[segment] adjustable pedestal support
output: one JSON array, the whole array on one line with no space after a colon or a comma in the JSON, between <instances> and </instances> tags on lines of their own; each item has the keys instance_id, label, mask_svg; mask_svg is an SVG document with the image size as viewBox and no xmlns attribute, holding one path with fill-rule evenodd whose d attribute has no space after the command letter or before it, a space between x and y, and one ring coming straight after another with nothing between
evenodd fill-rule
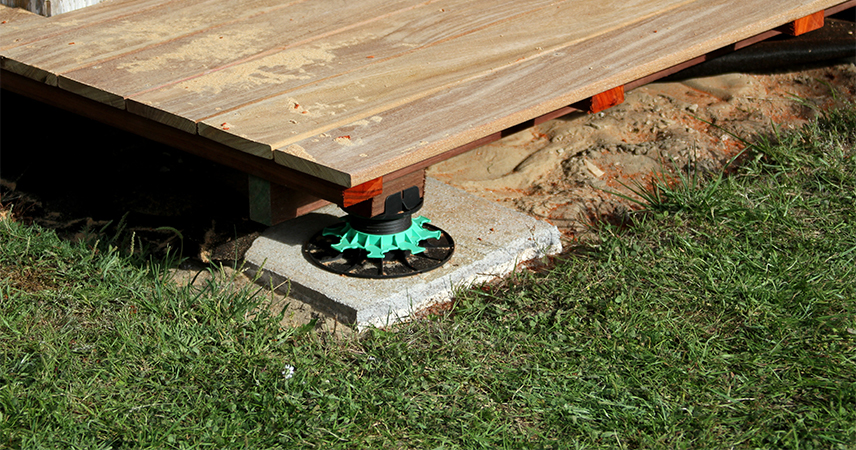
<instances>
[{"instance_id":1,"label":"adjustable pedestal support","mask_svg":"<svg viewBox=\"0 0 856 450\"><path fill-rule=\"evenodd\" d=\"M430 219L412 216L423 207L423 190L418 186L411 186L403 190L387 195L383 200L383 213L372 216L361 215L358 211L365 211L367 206L343 208L348 214L344 221L325 228L317 233L304 245L303 254L309 261L326 270L343 275L362 278L398 278L426 272L440 267L451 258L454 248L454 242L449 234L430 224Z\"/></svg>"}]
</instances>

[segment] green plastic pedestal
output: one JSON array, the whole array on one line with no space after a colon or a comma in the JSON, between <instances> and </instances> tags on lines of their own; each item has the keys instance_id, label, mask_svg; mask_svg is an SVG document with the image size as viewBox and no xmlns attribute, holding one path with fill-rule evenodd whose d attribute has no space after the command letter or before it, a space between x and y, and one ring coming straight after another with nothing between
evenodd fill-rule
<instances>
[{"instance_id":1,"label":"green plastic pedestal","mask_svg":"<svg viewBox=\"0 0 856 450\"><path fill-rule=\"evenodd\" d=\"M432 238L437 239L442 235L441 231L433 231L425 229L423 225L431 221L427 218L420 216L413 219L410 227L406 230L395 234L385 235L376 235L368 234L355 230L348 221L328 227L323 230L323 236L341 237L339 243L331 245L336 251L343 252L348 249L360 249L368 252L368 258L384 258L385 254L392 250L406 250L414 254L422 253L425 249L418 245L421 241Z\"/></svg>"}]
</instances>

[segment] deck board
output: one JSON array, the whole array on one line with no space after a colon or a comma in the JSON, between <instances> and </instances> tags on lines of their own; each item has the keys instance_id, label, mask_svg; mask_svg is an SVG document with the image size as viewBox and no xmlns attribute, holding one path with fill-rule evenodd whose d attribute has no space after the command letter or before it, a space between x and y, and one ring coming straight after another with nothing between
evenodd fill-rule
<instances>
[{"instance_id":1,"label":"deck board","mask_svg":"<svg viewBox=\"0 0 856 450\"><path fill-rule=\"evenodd\" d=\"M295 163L295 159L306 159L302 149L311 148L314 155L330 155L328 159L317 159L317 164L333 169L347 170L354 180L371 179L389 171L393 167L407 167L482 137L557 109L563 106L623 84L764 31L792 19L791 15L773 16L759 10L747 10L733 20L746 24L742 30L725 33L721 30L695 27L698 20L716 20L732 8L726 1L717 6L688 4L674 11L679 14L657 16L578 44L555 56L555 61L548 58L532 58L427 97L384 111L382 121L366 121L325 131L325 136L316 136L276 150L274 159L283 164ZM344 135L355 144L348 149L363 155L361 159L350 158L345 166L337 161L343 147L335 138ZM695 46L676 46L672 41L688 41L699 39ZM578 61L597 61L597 65L579 64Z\"/></svg>"},{"instance_id":2,"label":"deck board","mask_svg":"<svg viewBox=\"0 0 856 450\"><path fill-rule=\"evenodd\" d=\"M667 8L693 2L685 0L660 1L655 9L649 1L621 2L628 14L616 15L592 2L587 4L591 9L583 9L581 2L567 1L532 10L525 14L514 14L514 20L501 20L442 40L396 57L369 64L342 74L230 112L201 120L198 133L216 140L221 138L230 139L230 144L252 153L261 154L302 141L307 144L300 153L303 158L338 160L347 147L359 147L359 140L347 133L330 134L331 125L337 128L352 124L375 123L383 127L384 113L397 107L436 95L459 84L476 82L502 68L519 66L526 60L536 59L555 60L553 54L566 52L572 47L588 40L598 40L599 35L612 29L621 29ZM339 146L321 151L313 151L311 144L316 140L334 140ZM396 155L406 148L372 149L387 154ZM362 163L364 151L360 151L354 164ZM587 22L573 22L580 15L587 17ZM225 122L229 136L219 132ZM526 91L515 90L513 95L528 95ZM235 135L244 136L244 142L237 142ZM509 92L497 92L490 95L505 95ZM421 120L421 114L415 113L414 118ZM429 128L431 123L421 122Z\"/></svg>"},{"instance_id":3,"label":"deck board","mask_svg":"<svg viewBox=\"0 0 856 450\"><path fill-rule=\"evenodd\" d=\"M72 25L70 30L36 39L26 44L3 50L3 55L9 62L2 68L24 75L25 68L40 70L45 74L44 78L49 85L56 85L57 76L75 70L100 64L117 57L134 54L151 47L156 47L185 36L192 36L213 28L222 27L263 11L276 11L299 5L308 0L245 0L240 5L220 0L181 0L155 2L151 6L135 11L123 11L112 18L104 17L95 24L79 27L74 25L90 20L85 14L78 14L75 18L57 23ZM201 71L206 67L196 66ZM85 8L77 11L86 13ZM137 63L145 65L145 60ZM198 61L189 61L192 65Z\"/></svg>"},{"instance_id":4,"label":"deck board","mask_svg":"<svg viewBox=\"0 0 856 450\"><path fill-rule=\"evenodd\" d=\"M203 30L76 70L66 72L60 78L60 85L66 84L68 90L89 89L90 98L107 103L121 101L164 86L173 86L184 81L179 89L205 84L204 95L207 100L214 94L218 106L235 93L223 93L223 77L209 76L198 79L206 73L220 73L225 67L237 67L239 79L256 75L242 67L254 64L246 60L269 65L294 65L306 58L288 49L298 43L309 45L354 25L412 8L412 0L372 0L362 2L347 2L333 9L328 2L304 2L295 14L288 8L281 8ZM184 117L184 111L164 110L176 117ZM280 84L289 78L273 77L268 81ZM207 102L203 107L213 112L218 107ZM323 49L308 55L324 58ZM301 16L313 17L311 22L300 20ZM322 48L330 45L322 42Z\"/></svg>"},{"instance_id":5,"label":"deck board","mask_svg":"<svg viewBox=\"0 0 856 450\"><path fill-rule=\"evenodd\" d=\"M43 39L88 28L96 27L106 22L118 20L118 18L130 16L154 8L161 8L165 6L183 0L107 0L105 3L91 6L78 10L52 17L38 25L32 23L28 26L5 30L0 35L0 50L6 50L13 47L24 45ZM20 8L4 7L4 10L18 18L25 14L42 19L46 18Z\"/></svg>"},{"instance_id":6,"label":"deck board","mask_svg":"<svg viewBox=\"0 0 856 450\"><path fill-rule=\"evenodd\" d=\"M778 0L774 3L757 0L543 0L466 2L462 0L329 2L306 0L257 0L235 3L216 0L111 0L95 6L41 21L26 21L0 30L0 65L4 69L204 137L347 188L395 172L501 130L843 2L840 0Z\"/></svg>"},{"instance_id":7,"label":"deck board","mask_svg":"<svg viewBox=\"0 0 856 450\"><path fill-rule=\"evenodd\" d=\"M21 25L31 21L37 21L42 19L43 17L21 8L10 7L0 4L0 23L7 31L11 32L19 30Z\"/></svg>"},{"instance_id":8,"label":"deck board","mask_svg":"<svg viewBox=\"0 0 856 450\"><path fill-rule=\"evenodd\" d=\"M526 5L511 5L506 1L485 1L476 5L466 0L446 0L427 4L417 4L411 9L326 36L323 41L313 40L290 46L277 53L267 54L156 90L133 96L130 101L139 113L158 120L165 120L157 115L163 112L173 115L166 120L186 122L179 126L188 130L198 122L223 112L232 110L322 83L327 86L329 82L356 71L362 77L374 75L365 69L403 56L425 47L504 19L513 8L519 14L523 7L535 7L547 5L553 0L528 1ZM285 101L300 115L306 108L294 108L287 95ZM488 9L490 14L475 15L482 9ZM291 120L310 118L301 116Z\"/></svg>"}]
</instances>

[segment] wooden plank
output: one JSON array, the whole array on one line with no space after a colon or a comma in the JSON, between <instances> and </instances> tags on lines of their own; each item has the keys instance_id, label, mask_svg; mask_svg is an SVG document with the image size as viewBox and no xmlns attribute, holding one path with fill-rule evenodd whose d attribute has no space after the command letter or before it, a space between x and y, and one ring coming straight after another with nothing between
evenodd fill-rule
<instances>
[{"instance_id":1,"label":"wooden plank","mask_svg":"<svg viewBox=\"0 0 856 450\"><path fill-rule=\"evenodd\" d=\"M91 66L184 36L231 23L259 14L285 9L306 0L294 0L287 2L276 0L244 0L240 5L219 0L183 0L172 4L163 4L127 15L118 15L111 19L105 17L97 26L74 27L69 31L4 50L0 53L4 58L3 69L36 79L42 79L50 85L56 85L57 75L73 70ZM63 19L65 14L56 18Z\"/></svg>"},{"instance_id":2,"label":"wooden plank","mask_svg":"<svg viewBox=\"0 0 856 450\"><path fill-rule=\"evenodd\" d=\"M394 40L374 39L362 49L356 44L342 47L342 63L350 55L364 64L330 72L325 76L275 87L267 99L254 92L246 103L204 119L199 132L241 150L257 149L260 156L297 170L307 181L319 177L339 187L337 202L345 203L342 187L360 185L403 170L546 113L749 36L799 18L836 3L832 0L783 0L763 9L757 3L720 0L680 0L653 2L569 0L529 10L532 2L515 2L510 15L490 17L492 11L506 11L501 8L486 9L478 26L467 25L460 15L422 18L432 27L416 28L410 23L385 22L388 30L411 30L424 44L394 54L364 55L380 42L390 45ZM153 42L118 41L119 45L133 44L120 50L100 41L105 53L89 57L75 50L59 49L50 64L62 64L63 57L74 71L143 53L151 46L166 48L189 35L176 29L166 38L156 33ZM20 57L19 66L57 76L34 61L44 56L37 50L76 34L109 37L125 18L92 27L71 26L73 32L63 32L6 50ZM378 19L346 29L334 27L322 40L296 43L288 49L311 50L313 45L330 43L329 37L377 29ZM190 29L197 35L213 36L212 26L226 26L255 16L251 14ZM256 0L256 13L263 14L281 6L282 2ZM275 47L272 54L257 53L239 60L237 67L283 51ZM312 61L311 70L321 70L333 61ZM162 17L164 13L147 10L134 17ZM77 87L103 91L101 85L80 83ZM217 72L229 69L231 64L217 60ZM211 0L189 0L197 7ZM216 104L208 102L207 111L216 111ZM71 89L78 80L67 78Z\"/></svg>"},{"instance_id":3,"label":"wooden plank","mask_svg":"<svg viewBox=\"0 0 856 450\"><path fill-rule=\"evenodd\" d=\"M825 15L823 10L797 19L781 27L780 30L785 34L792 36L797 36L822 28L824 25L824 19Z\"/></svg>"},{"instance_id":4,"label":"wooden plank","mask_svg":"<svg viewBox=\"0 0 856 450\"><path fill-rule=\"evenodd\" d=\"M631 90L674 74L693 66L719 57L724 55L750 46L782 34L781 30L787 24L776 29L767 31L746 39L742 40L705 54L635 80L625 85L625 90ZM850 0L828 8L823 11L824 16L827 17L851 8L856 8L856 0Z\"/></svg>"},{"instance_id":5,"label":"wooden plank","mask_svg":"<svg viewBox=\"0 0 856 450\"><path fill-rule=\"evenodd\" d=\"M4 5L27 9L31 12L47 17L55 16L96 4L104 0L0 0Z\"/></svg>"},{"instance_id":6,"label":"wooden plank","mask_svg":"<svg viewBox=\"0 0 856 450\"><path fill-rule=\"evenodd\" d=\"M421 171L431 166L447 159L461 154L496 141L504 137L513 133L506 134L505 129L501 132L497 132L460 146L442 153L407 166L400 169L387 175L388 178L397 177L402 177L416 171Z\"/></svg>"},{"instance_id":7,"label":"wooden plank","mask_svg":"<svg viewBox=\"0 0 856 450\"><path fill-rule=\"evenodd\" d=\"M0 46L5 42L13 43L23 31L35 25L43 25L47 19L38 15L21 8L5 6L0 5ZM2 66L2 54L0 54L0 66Z\"/></svg>"},{"instance_id":8,"label":"wooden plank","mask_svg":"<svg viewBox=\"0 0 856 450\"><path fill-rule=\"evenodd\" d=\"M411 8L370 21L334 34L325 35L323 41L306 40L275 48L243 61L208 71L197 77L192 77L156 90L129 95L128 108L134 112L189 131L196 128L196 122L267 98L285 94L301 87L325 82L332 78L410 53L419 49L530 10L550 4L551 0L533 0L511 3L506 0L490 0L478 2L463 0L440 0L429 4L425 3L415 5ZM296 114L307 112L294 101ZM364 5L359 4L361 9L377 10ZM296 116L292 120L302 120L308 117Z\"/></svg>"},{"instance_id":9,"label":"wooden plank","mask_svg":"<svg viewBox=\"0 0 856 450\"><path fill-rule=\"evenodd\" d=\"M122 104L126 97L184 81L177 89L181 94L196 92L202 95L202 106L209 116L224 107L234 96L250 101L259 99L247 97L246 88L226 92L220 84L227 79L245 86L256 83L280 86L309 78L302 66L314 62L337 68L329 63L332 56L329 42L332 37L359 24L364 25L407 11L424 8L428 3L418 3L414 0L366 0L359 2L346 2L334 8L327 2L309 1L281 10L271 11L174 39L62 74L59 78L59 87L110 104ZM162 121L190 132L196 132L196 124L174 115ZM239 65L241 69L224 78L209 74L222 72L219 68ZM255 61L257 71L248 73L246 61ZM304 47L313 46L311 50L288 51L300 43ZM289 73L279 75L266 69L280 68ZM354 45L355 39L351 38L341 42L341 46Z\"/></svg>"},{"instance_id":10,"label":"wooden plank","mask_svg":"<svg viewBox=\"0 0 856 450\"><path fill-rule=\"evenodd\" d=\"M832 7L827 8L825 11L825 18L830 16L851 8L856 8L856 0L849 0Z\"/></svg>"},{"instance_id":11,"label":"wooden plank","mask_svg":"<svg viewBox=\"0 0 856 450\"><path fill-rule=\"evenodd\" d=\"M43 23L44 18L34 13L28 11L22 8L0 5L0 23L2 31L0 36L11 36L11 34L20 32L28 22L37 23Z\"/></svg>"},{"instance_id":12,"label":"wooden plank","mask_svg":"<svg viewBox=\"0 0 856 450\"><path fill-rule=\"evenodd\" d=\"M328 137L317 135L296 143L311 152L317 163L349 172L354 183L407 167L461 145L576 101L749 37L830 5L830 1L807 2L795 0L783 0L779 11L760 10L751 5L736 7L734 2L714 1L699 1L635 24L577 44L561 54L529 59L443 91L384 112L381 122L372 122L358 128L347 126L324 132ZM355 145L345 153L332 137L346 134ZM730 27L699 28L697 23L718 23L726 21ZM597 69L579 61L597 62Z\"/></svg>"},{"instance_id":13,"label":"wooden plank","mask_svg":"<svg viewBox=\"0 0 856 450\"><path fill-rule=\"evenodd\" d=\"M76 30L82 30L92 27L97 27L105 21L114 20L154 8L164 7L169 4L184 1L182 0L112 0L106 3L92 6L83 11L75 11L45 20L30 23L12 30L0 31L0 51L18 46L30 44L36 41L53 37Z\"/></svg>"},{"instance_id":14,"label":"wooden plank","mask_svg":"<svg viewBox=\"0 0 856 450\"><path fill-rule=\"evenodd\" d=\"M592 97L570 106L565 106L527 121L447 151L398 170L388 175L390 177L400 177L411 172L424 169L444 160L496 141L502 138L574 112L592 112L589 105L592 101ZM628 91L672 75L690 67L749 46L781 34L781 31L771 30L727 46L632 81L622 87L616 88L622 91ZM848 2L825 10L826 17L849 8L856 7L856 0L851 0ZM623 93L617 95L613 105L623 102Z\"/></svg>"},{"instance_id":15,"label":"wooden plank","mask_svg":"<svg viewBox=\"0 0 856 450\"><path fill-rule=\"evenodd\" d=\"M481 36L474 33L449 43L449 48L438 45L427 49L438 53L414 52L411 65L373 66L370 74L348 74L350 83L326 79L323 85L292 93L293 97L271 99L200 123L200 133L216 139L235 139L235 132L248 136L249 144L280 146L276 156L285 166L299 159L302 164L320 167L312 175L326 177L325 170L331 168L353 175L365 166L367 178L400 168L395 159L413 162L409 155L431 155L434 142L423 138L428 130L456 129L450 118L466 124L472 113L468 108L481 109L479 98L463 94L453 97L443 97L457 113L439 118L424 107L429 104L447 113L449 109L429 101L450 86L442 84L447 73L470 75L461 49L472 48L465 42L478 42ZM788 13L776 15L749 5L734 18L733 3L706 1L684 3L675 11L659 10L656 15L631 25L624 23L595 38L574 40L554 30L584 28L573 19L584 15L556 10L549 17L537 16L534 21L545 31L545 37L530 31L515 36L502 50L503 63L519 55L508 49L525 42L534 54L493 69L474 74L470 80L457 78L451 86L466 85L480 96L500 96L506 106L493 112L503 125L462 133L452 141L440 139L448 149L507 127L511 117L520 118L511 108L556 109L555 101L578 100L642 75L657 61L665 68L677 62L677 58L663 58L659 55L693 56L785 22L788 16L821 6L818 2L807 7L797 0L790 0L782 9ZM289 110L295 99L301 99L324 104L348 104L337 111L337 120L311 123L316 129L264 119ZM374 128L387 128L387 111L409 111L410 117L424 125L409 130L406 137L392 136L370 143L361 139ZM533 35L549 43L552 36L558 35L559 47L540 52L533 51ZM491 89L486 81L500 70L508 78ZM381 106L368 102L367 106L351 101L350 94L385 102ZM700 29L688 22L698 15L716 25ZM533 59L541 62L542 75L530 74L526 68ZM545 92L539 103L531 104L532 93L520 88ZM598 48L580 59L577 49L588 45ZM640 49L637 42L641 39L649 45L656 45L657 52ZM531 75L533 82L516 85L515 78ZM424 123L423 111L438 119L436 123ZM234 132L222 133L216 127L226 122ZM603 80L620 76L621 81L611 85L603 85ZM443 58L434 69L423 63ZM342 124L334 130L320 128L331 124ZM290 128L293 135L277 143ZM548 92L541 87L546 83L556 88ZM515 21L515 30L527 29ZM635 48L636 54L627 52L622 48ZM351 91L355 78L360 87ZM717 11L721 17L712 16L708 11ZM675 53L675 48L689 51ZM364 178L350 180L356 184ZM642 23L648 28L637 29Z\"/></svg>"},{"instance_id":16,"label":"wooden plank","mask_svg":"<svg viewBox=\"0 0 856 450\"><path fill-rule=\"evenodd\" d=\"M365 152L355 152L348 148L358 143L347 137L369 123L379 123L383 118L379 113L441 92L450 87L489 75L497 70L518 65L523 61L534 58L554 59L575 43L594 39L611 30L621 29L655 14L659 14L694 0L660 1L653 7L649 1L620 2L622 14L618 14L594 0L559 3L519 15L388 60L383 60L356 70L226 113L200 121L199 134L251 153L265 153L271 148L284 148L283 160L286 165L294 143L308 138L331 141L339 145L334 158L360 159ZM282 114L296 110L295 104L311 106L307 113L296 117L291 123L283 119ZM334 156L314 153L301 144L300 158L309 161L313 158ZM326 178L326 164L319 164L313 175ZM334 135L324 132L332 127L344 127ZM229 124L229 130L222 130L223 123Z\"/></svg>"}]
</instances>

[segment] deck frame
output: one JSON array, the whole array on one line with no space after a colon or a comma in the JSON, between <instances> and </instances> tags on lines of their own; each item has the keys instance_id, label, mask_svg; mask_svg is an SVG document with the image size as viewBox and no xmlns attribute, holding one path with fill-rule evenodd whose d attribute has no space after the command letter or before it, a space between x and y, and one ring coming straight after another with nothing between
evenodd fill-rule
<instances>
[{"instance_id":1,"label":"deck frame","mask_svg":"<svg viewBox=\"0 0 856 450\"><path fill-rule=\"evenodd\" d=\"M330 202L360 215L372 217L383 213L383 205L386 198L413 186L419 187L421 192L424 185L424 169L431 165L554 118L576 111L597 112L620 103L625 91L673 74L681 70L783 33L797 35L822 26L824 17L856 6L856 0L851 0L769 31L762 33L603 92L587 99L542 115L491 134L353 187L346 187L279 164L272 160L241 152L199 134L190 133L125 110L83 97L70 91L4 70L0 74L0 87L127 131L142 135L150 139L250 174L251 210L254 219L264 223L273 224L298 216Z\"/></svg>"}]
</instances>

